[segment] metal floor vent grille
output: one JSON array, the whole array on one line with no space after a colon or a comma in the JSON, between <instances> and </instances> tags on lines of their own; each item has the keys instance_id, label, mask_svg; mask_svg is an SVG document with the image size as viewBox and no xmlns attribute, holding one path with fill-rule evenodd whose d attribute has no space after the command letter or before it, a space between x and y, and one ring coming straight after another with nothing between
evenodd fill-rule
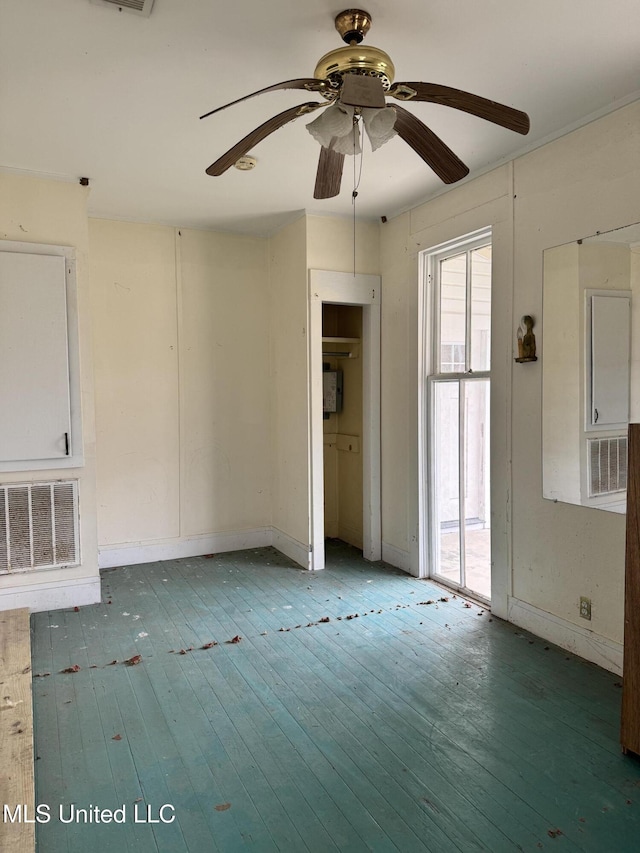
<instances>
[{"instance_id":1,"label":"metal floor vent grille","mask_svg":"<svg viewBox=\"0 0 640 853\"><path fill-rule=\"evenodd\" d=\"M589 496L594 497L624 491L627 487L627 436L618 436L610 438L588 439L589 473Z\"/></svg>"},{"instance_id":2,"label":"metal floor vent grille","mask_svg":"<svg viewBox=\"0 0 640 853\"><path fill-rule=\"evenodd\" d=\"M151 13L154 0L91 0L91 2L97 5L106 5L118 7L121 10L131 11L148 17Z\"/></svg>"},{"instance_id":3,"label":"metal floor vent grille","mask_svg":"<svg viewBox=\"0 0 640 853\"><path fill-rule=\"evenodd\" d=\"M77 505L77 481L60 482L0 485L0 574L75 565L79 562L78 516Z\"/></svg>"}]
</instances>

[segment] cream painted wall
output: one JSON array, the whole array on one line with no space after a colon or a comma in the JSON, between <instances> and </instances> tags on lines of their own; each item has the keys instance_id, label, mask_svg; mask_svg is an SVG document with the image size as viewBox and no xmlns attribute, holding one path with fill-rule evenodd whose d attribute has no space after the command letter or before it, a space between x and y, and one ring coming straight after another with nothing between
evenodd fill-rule
<instances>
[{"instance_id":1,"label":"cream painted wall","mask_svg":"<svg viewBox=\"0 0 640 853\"><path fill-rule=\"evenodd\" d=\"M591 629L589 636L621 643L623 624L624 516L542 500L541 361L545 357L542 318L542 263L543 249L636 221L640 184L640 103L635 103L461 186L381 227L383 288L383 535L385 542L411 557L417 529L417 431L417 328L418 252L486 225L493 226L494 333L492 343L492 441L493 611L506 617L511 602L522 602L525 609L549 615L549 624ZM536 317L541 360L533 364L517 365L513 362L517 319L526 313ZM592 623L578 619L579 595L592 598Z\"/></svg>"},{"instance_id":2,"label":"cream painted wall","mask_svg":"<svg viewBox=\"0 0 640 853\"><path fill-rule=\"evenodd\" d=\"M270 317L272 464L272 522L274 530L274 544L302 565L308 562L310 536L309 499L309 409L308 386L308 338L307 229L306 217L301 217L279 231L269 239Z\"/></svg>"},{"instance_id":3,"label":"cream painted wall","mask_svg":"<svg viewBox=\"0 0 640 853\"><path fill-rule=\"evenodd\" d=\"M100 546L179 537L179 452L178 325L176 313L175 237L173 228L100 220L89 220L96 407L97 463L99 539Z\"/></svg>"},{"instance_id":4,"label":"cream painted wall","mask_svg":"<svg viewBox=\"0 0 640 853\"><path fill-rule=\"evenodd\" d=\"M270 524L270 448L267 248L265 239L121 222L90 220L98 444L99 531L102 551L132 562L251 544L241 538L248 531L260 531Z\"/></svg>"},{"instance_id":5,"label":"cream painted wall","mask_svg":"<svg viewBox=\"0 0 640 853\"><path fill-rule=\"evenodd\" d=\"M531 380L517 381L524 371L515 372L512 397L514 478L513 483L513 596L570 622L585 625L577 613L581 594L592 598L592 620L589 627L595 634L620 642L623 634L624 516L541 500L540 383L532 379L540 364L531 373ZM640 103L635 103L527 155L516 162L515 179L514 304L519 312L541 317L541 274L543 249L636 221L640 191Z\"/></svg>"},{"instance_id":6,"label":"cream painted wall","mask_svg":"<svg viewBox=\"0 0 640 853\"><path fill-rule=\"evenodd\" d=\"M594 289L609 290L630 290L630 245L610 242L584 242L579 248L580 290Z\"/></svg>"},{"instance_id":7,"label":"cream painted wall","mask_svg":"<svg viewBox=\"0 0 640 853\"><path fill-rule=\"evenodd\" d=\"M267 239L94 219L90 222L92 283L95 348L99 495L98 517L103 565L140 561L271 541L299 562L306 564L309 545L307 271L312 264L346 270L352 262L352 233L341 220L302 217ZM377 269L377 227L369 225L358 228L360 247L358 261L366 270ZM243 539L241 535L254 531L254 539ZM308 241L316 250L308 258Z\"/></svg>"},{"instance_id":8,"label":"cream painted wall","mask_svg":"<svg viewBox=\"0 0 640 853\"><path fill-rule=\"evenodd\" d=\"M271 524L270 414L267 244L264 239L182 229L179 234L181 286L181 437L183 452L182 500L181 505L182 535L189 536L216 531L237 531Z\"/></svg>"},{"instance_id":9,"label":"cream painted wall","mask_svg":"<svg viewBox=\"0 0 640 853\"><path fill-rule=\"evenodd\" d=\"M39 609L85 603L99 599L96 520L95 438L89 287L87 215L86 210L88 190L76 184L0 173L0 239L16 241L70 246L76 249L77 269L80 370L84 455L84 468L18 472L2 475L2 483L27 482L58 479L77 479L79 483L81 564L74 568L0 576L0 609L4 598L10 607L23 606ZM67 597L56 597L55 587L68 587Z\"/></svg>"},{"instance_id":10,"label":"cream painted wall","mask_svg":"<svg viewBox=\"0 0 640 853\"><path fill-rule=\"evenodd\" d=\"M331 270L342 272L354 272L354 233L352 220L334 217L306 216L307 269ZM357 222L355 234L355 268L357 273L376 275L380 273L380 240L378 223Z\"/></svg>"}]
</instances>

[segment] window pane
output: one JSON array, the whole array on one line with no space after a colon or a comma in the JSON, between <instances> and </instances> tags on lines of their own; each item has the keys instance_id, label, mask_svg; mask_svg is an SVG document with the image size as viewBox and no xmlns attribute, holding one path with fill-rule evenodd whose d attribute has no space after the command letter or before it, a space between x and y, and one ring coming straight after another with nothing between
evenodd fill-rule
<instances>
[{"instance_id":1,"label":"window pane","mask_svg":"<svg viewBox=\"0 0 640 853\"><path fill-rule=\"evenodd\" d=\"M465 372L464 344L450 344L441 344L440 353L440 372L444 373L453 372Z\"/></svg>"},{"instance_id":2,"label":"window pane","mask_svg":"<svg viewBox=\"0 0 640 853\"><path fill-rule=\"evenodd\" d=\"M440 261L440 360L439 373L465 372L466 306L466 274L467 254L463 253Z\"/></svg>"},{"instance_id":3,"label":"window pane","mask_svg":"<svg viewBox=\"0 0 640 853\"><path fill-rule=\"evenodd\" d=\"M491 312L491 245L471 251L471 342L470 367L473 371L488 371L490 367L490 334Z\"/></svg>"},{"instance_id":4,"label":"window pane","mask_svg":"<svg viewBox=\"0 0 640 853\"><path fill-rule=\"evenodd\" d=\"M435 405L435 439L434 443L436 480L435 487L435 498L436 564L433 572L456 584L461 583L460 545L459 443L459 381L439 382L434 385Z\"/></svg>"},{"instance_id":5,"label":"window pane","mask_svg":"<svg viewBox=\"0 0 640 853\"><path fill-rule=\"evenodd\" d=\"M464 463L465 549L464 553L465 581L466 587L489 599L491 595L490 515L489 480L489 380L471 380L464 382L465 412Z\"/></svg>"}]
</instances>

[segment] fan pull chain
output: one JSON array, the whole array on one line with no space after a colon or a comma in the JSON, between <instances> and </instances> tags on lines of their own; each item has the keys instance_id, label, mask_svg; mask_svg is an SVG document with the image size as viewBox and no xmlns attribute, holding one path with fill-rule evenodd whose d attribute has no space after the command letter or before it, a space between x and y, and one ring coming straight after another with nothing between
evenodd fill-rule
<instances>
[{"instance_id":1,"label":"fan pull chain","mask_svg":"<svg viewBox=\"0 0 640 853\"><path fill-rule=\"evenodd\" d=\"M354 128L354 146L353 169L353 184L352 197L353 219L353 274L355 279L356 273L356 199L358 194L355 185L355 125Z\"/></svg>"},{"instance_id":2,"label":"fan pull chain","mask_svg":"<svg viewBox=\"0 0 640 853\"><path fill-rule=\"evenodd\" d=\"M359 117L354 116L354 122L353 145L354 150L353 163L353 185L352 196L353 218L353 275L356 276L356 199L358 195L358 189L360 182L362 173L363 151L363 139L361 139L361 130L359 121ZM358 176L356 180L356 161L357 141L360 141L360 164Z\"/></svg>"}]
</instances>

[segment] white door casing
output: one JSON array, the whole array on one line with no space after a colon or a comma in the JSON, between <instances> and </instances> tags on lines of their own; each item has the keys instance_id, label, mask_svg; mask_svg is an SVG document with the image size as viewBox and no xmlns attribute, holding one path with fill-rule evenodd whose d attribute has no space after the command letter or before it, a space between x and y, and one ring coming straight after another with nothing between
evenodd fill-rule
<instances>
[{"instance_id":1,"label":"white door casing","mask_svg":"<svg viewBox=\"0 0 640 853\"><path fill-rule=\"evenodd\" d=\"M380 357L381 281L380 276L319 270L309 270L309 435L310 569L322 569L325 565L324 538L323 406L322 367L322 304L326 303L363 306L362 356L363 360L363 431L362 442L363 464L363 557L368 560L381 560L380 406Z\"/></svg>"}]
</instances>

